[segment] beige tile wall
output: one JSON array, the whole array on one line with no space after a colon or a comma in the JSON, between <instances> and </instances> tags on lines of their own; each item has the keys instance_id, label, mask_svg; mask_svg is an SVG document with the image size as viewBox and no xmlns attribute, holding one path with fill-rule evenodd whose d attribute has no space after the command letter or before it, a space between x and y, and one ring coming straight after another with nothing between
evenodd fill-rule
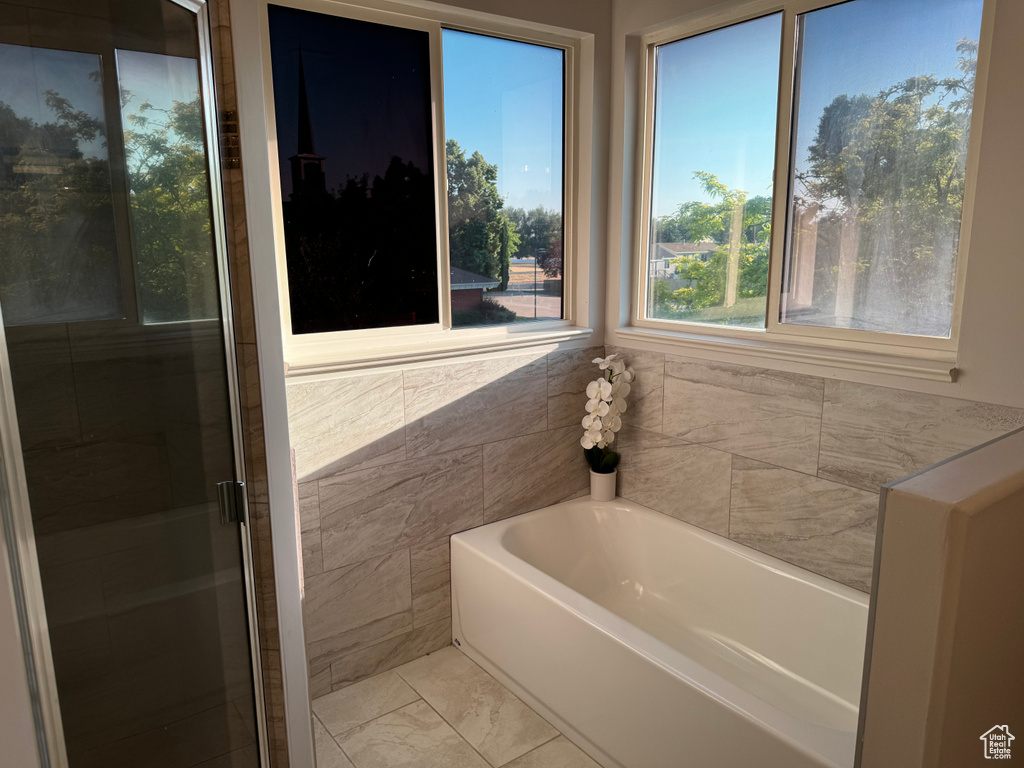
<instances>
[{"instance_id":1,"label":"beige tile wall","mask_svg":"<svg viewBox=\"0 0 1024 768\"><path fill-rule=\"evenodd\" d=\"M287 768L289 762L285 718L282 669L270 522L262 401L259 379L255 316L251 277L245 208L243 169L224 167L222 177L237 361L239 370L247 491L251 524L250 532L256 585L257 613L270 763L273 768ZM222 113L237 112L236 82L233 64L230 11L228 0L212 0L209 4L213 54L218 105Z\"/></svg>"},{"instance_id":2,"label":"beige tile wall","mask_svg":"<svg viewBox=\"0 0 1024 768\"><path fill-rule=\"evenodd\" d=\"M623 496L864 591L870 587L879 486L1024 425L1024 410L872 386L636 350L607 347L629 360L638 374L620 443L621 460L618 493Z\"/></svg>"},{"instance_id":3,"label":"beige tile wall","mask_svg":"<svg viewBox=\"0 0 1024 768\"><path fill-rule=\"evenodd\" d=\"M590 484L579 441L585 386L597 370L590 362L603 351L599 348L527 353L310 381L299 379L288 384L290 437L296 456L302 539L305 627L312 696L319 696L412 660L450 643L449 535L586 493Z\"/></svg>"}]
</instances>

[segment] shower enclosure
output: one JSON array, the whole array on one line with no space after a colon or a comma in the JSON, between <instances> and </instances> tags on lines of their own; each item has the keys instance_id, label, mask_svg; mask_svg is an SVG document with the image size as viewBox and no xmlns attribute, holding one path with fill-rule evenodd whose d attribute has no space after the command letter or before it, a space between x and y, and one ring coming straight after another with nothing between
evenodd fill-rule
<instances>
[{"instance_id":1,"label":"shower enclosure","mask_svg":"<svg viewBox=\"0 0 1024 768\"><path fill-rule=\"evenodd\" d=\"M256 768L266 753L252 597L235 367L224 249L207 9L201 0L5 0L0 10L0 247L0 504L34 699L42 765L78 768L222 766Z\"/></svg>"}]
</instances>

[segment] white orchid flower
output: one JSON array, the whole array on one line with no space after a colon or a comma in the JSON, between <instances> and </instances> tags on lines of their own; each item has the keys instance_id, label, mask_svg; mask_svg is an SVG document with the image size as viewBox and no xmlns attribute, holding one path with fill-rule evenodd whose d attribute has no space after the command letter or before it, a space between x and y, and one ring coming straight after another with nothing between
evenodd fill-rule
<instances>
[{"instance_id":1,"label":"white orchid flower","mask_svg":"<svg viewBox=\"0 0 1024 768\"><path fill-rule=\"evenodd\" d=\"M601 433L601 440L605 445L609 445L613 443L615 439L615 434L612 430L608 429Z\"/></svg>"},{"instance_id":2,"label":"white orchid flower","mask_svg":"<svg viewBox=\"0 0 1024 768\"><path fill-rule=\"evenodd\" d=\"M604 379L597 379L588 384L586 391L587 396L592 399L597 398L608 400L611 398L612 384Z\"/></svg>"},{"instance_id":3,"label":"white orchid flower","mask_svg":"<svg viewBox=\"0 0 1024 768\"><path fill-rule=\"evenodd\" d=\"M624 383L632 382L635 378L635 371L631 368L627 368L622 375L622 379Z\"/></svg>"},{"instance_id":4,"label":"white orchid flower","mask_svg":"<svg viewBox=\"0 0 1024 768\"><path fill-rule=\"evenodd\" d=\"M611 361L610 365L613 375L616 376L622 375L625 371L626 367L625 363L619 360L616 360L612 362Z\"/></svg>"},{"instance_id":5,"label":"white orchid flower","mask_svg":"<svg viewBox=\"0 0 1024 768\"><path fill-rule=\"evenodd\" d=\"M616 412L620 414L626 412L627 408L627 404L626 400L620 397L614 400L614 407Z\"/></svg>"},{"instance_id":6,"label":"white orchid flower","mask_svg":"<svg viewBox=\"0 0 1024 768\"><path fill-rule=\"evenodd\" d=\"M583 435L580 441L580 443L584 449L590 449L595 447L596 443L591 437L589 433Z\"/></svg>"},{"instance_id":7,"label":"white orchid flower","mask_svg":"<svg viewBox=\"0 0 1024 768\"><path fill-rule=\"evenodd\" d=\"M618 380L612 384L613 397L620 398L625 398L631 390L630 384L622 380Z\"/></svg>"},{"instance_id":8,"label":"white orchid flower","mask_svg":"<svg viewBox=\"0 0 1024 768\"><path fill-rule=\"evenodd\" d=\"M613 359L618 355L613 353L605 358L595 358L592 362L599 365L600 370L606 370L610 366Z\"/></svg>"},{"instance_id":9,"label":"white orchid flower","mask_svg":"<svg viewBox=\"0 0 1024 768\"><path fill-rule=\"evenodd\" d=\"M595 414L591 413L584 417L581 424L585 430L589 430L594 424L601 425L601 419Z\"/></svg>"},{"instance_id":10,"label":"white orchid flower","mask_svg":"<svg viewBox=\"0 0 1024 768\"><path fill-rule=\"evenodd\" d=\"M621 429L622 425L622 421L618 416L614 416L609 420L606 421L605 426L613 432L617 432Z\"/></svg>"}]
</instances>

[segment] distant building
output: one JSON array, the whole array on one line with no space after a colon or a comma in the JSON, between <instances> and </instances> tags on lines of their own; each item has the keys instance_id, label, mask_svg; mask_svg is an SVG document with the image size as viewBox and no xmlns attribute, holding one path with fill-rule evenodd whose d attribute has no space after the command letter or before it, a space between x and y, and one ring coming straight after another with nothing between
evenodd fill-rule
<instances>
[{"instance_id":1,"label":"distant building","mask_svg":"<svg viewBox=\"0 0 1024 768\"><path fill-rule=\"evenodd\" d=\"M291 166L292 188L291 199L297 201L304 200L313 200L327 197L326 184L324 173L324 157L316 153L313 137L302 55L300 50L299 57L299 77L298 116L299 124L297 153L289 158Z\"/></svg>"},{"instance_id":2,"label":"distant building","mask_svg":"<svg viewBox=\"0 0 1024 768\"><path fill-rule=\"evenodd\" d=\"M666 279L675 275L675 267L672 263L673 260L684 256L696 257L705 263L720 246L714 242L684 243L657 243L650 260L650 276L655 279Z\"/></svg>"},{"instance_id":3,"label":"distant building","mask_svg":"<svg viewBox=\"0 0 1024 768\"><path fill-rule=\"evenodd\" d=\"M450 278L452 292L451 299L451 307L453 311L468 310L475 310L479 308L483 301L485 290L496 288L500 282L458 267L451 267Z\"/></svg>"}]
</instances>

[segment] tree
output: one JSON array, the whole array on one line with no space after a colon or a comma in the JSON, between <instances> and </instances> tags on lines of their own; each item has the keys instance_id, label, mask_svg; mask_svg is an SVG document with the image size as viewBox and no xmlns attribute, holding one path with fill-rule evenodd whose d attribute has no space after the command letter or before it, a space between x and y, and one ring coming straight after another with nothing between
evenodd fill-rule
<instances>
[{"instance_id":1,"label":"tree","mask_svg":"<svg viewBox=\"0 0 1024 768\"><path fill-rule=\"evenodd\" d=\"M518 254L519 258L533 258L537 260L537 264L550 279L560 277L563 270L562 247L563 229L561 212L538 206L528 211L521 208L508 208L508 216L515 223L520 235L520 244Z\"/></svg>"},{"instance_id":2,"label":"tree","mask_svg":"<svg viewBox=\"0 0 1024 768\"><path fill-rule=\"evenodd\" d=\"M516 225L502 209L504 204L497 187L498 166L488 163L478 151L468 158L455 140L449 139L446 143L448 190L449 244L451 265L501 282L498 290L506 290L509 278L509 263L511 256L518 251L520 240Z\"/></svg>"},{"instance_id":3,"label":"tree","mask_svg":"<svg viewBox=\"0 0 1024 768\"><path fill-rule=\"evenodd\" d=\"M150 323L216 317L218 313L214 241L211 226L208 173L203 134L200 99L187 101L174 101L170 109L160 109L147 102L140 103L137 111L127 116L124 137L129 180L137 283L144 317ZM132 94L122 91L122 110L131 102Z\"/></svg>"},{"instance_id":4,"label":"tree","mask_svg":"<svg viewBox=\"0 0 1024 768\"><path fill-rule=\"evenodd\" d=\"M822 112L805 168L798 173L794 217L817 243L814 303L822 312L856 316L863 326L914 333L941 334L947 332L963 200L967 143L977 64L977 43L963 38L957 45L959 77L940 79L926 74L899 82L875 95L837 96Z\"/></svg>"},{"instance_id":5,"label":"tree","mask_svg":"<svg viewBox=\"0 0 1024 768\"><path fill-rule=\"evenodd\" d=\"M109 165L105 156L84 157L80 144L103 136L103 122L75 109L55 91L45 91L45 102L55 120L43 123L17 115L10 105L0 102L0 227L0 295L7 324L37 322L53 319L97 319L118 316L122 306L117 292L119 272L111 202Z\"/></svg>"},{"instance_id":6,"label":"tree","mask_svg":"<svg viewBox=\"0 0 1024 768\"><path fill-rule=\"evenodd\" d=\"M729 188L713 174L697 170L694 175L713 202L691 201L681 204L675 214L656 221L655 242L706 242L717 245L710 257L682 256L672 261L675 277L685 284L672 291L666 281L656 281L650 293L654 317L677 318L699 310L720 306L730 306L741 299L765 296L767 291L768 254L771 228L771 199L768 195L748 198L746 192ZM730 259L735 252L735 264L730 277Z\"/></svg>"}]
</instances>

